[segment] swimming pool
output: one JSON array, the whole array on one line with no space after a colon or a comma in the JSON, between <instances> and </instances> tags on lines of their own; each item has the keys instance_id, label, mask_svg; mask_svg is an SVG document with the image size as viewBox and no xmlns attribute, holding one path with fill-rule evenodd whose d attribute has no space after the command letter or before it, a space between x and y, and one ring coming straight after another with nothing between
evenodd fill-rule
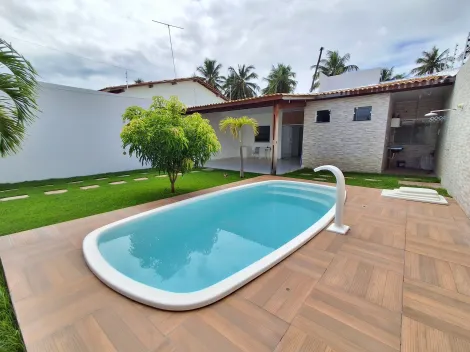
<instances>
[{"instance_id":1,"label":"swimming pool","mask_svg":"<svg viewBox=\"0 0 470 352\"><path fill-rule=\"evenodd\" d=\"M186 310L198 308L212 303L226 296L273 266L311 239L333 219L335 207L335 187L301 182L273 180L239 186L178 202L130 217L105 226L92 232L84 239L83 250L87 264L99 279L115 290L132 299L158 308L172 310Z\"/></svg>"}]
</instances>

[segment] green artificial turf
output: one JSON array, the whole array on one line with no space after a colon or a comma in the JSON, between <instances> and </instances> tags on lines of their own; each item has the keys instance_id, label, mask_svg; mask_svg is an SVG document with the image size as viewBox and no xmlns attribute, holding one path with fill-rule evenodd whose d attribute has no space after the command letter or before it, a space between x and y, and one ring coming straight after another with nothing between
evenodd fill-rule
<instances>
[{"instance_id":1,"label":"green artificial turf","mask_svg":"<svg viewBox=\"0 0 470 352\"><path fill-rule=\"evenodd\" d=\"M233 182L240 181L239 173L234 171L215 170L211 171L198 170L194 173L190 173L178 177L176 184L176 193L172 194L170 190L170 183L167 177L157 178L158 173L153 170L135 170L126 172L60 179L0 185L0 198L27 194L30 198L0 202L0 235L4 235L70 220L140 204ZM67 189L67 193L52 195L45 195L44 191ZM99 188L84 190L79 188L87 185L99 185ZM117 185L112 185L108 183L122 180L128 183ZM134 182L134 178L148 177L148 180ZM256 174L245 173L245 179L257 176ZM83 183L70 184L70 182L83 180ZM96 178L109 177L105 180L96 181Z\"/></svg>"},{"instance_id":2,"label":"green artificial turf","mask_svg":"<svg viewBox=\"0 0 470 352\"><path fill-rule=\"evenodd\" d=\"M393 189L401 187L406 185L401 185L397 182L401 180L420 182L440 183L440 179L436 177L418 176L406 176L382 174L348 172L344 172L344 176L346 177L346 185L385 189ZM328 172L322 171L317 173L310 169L302 169L283 175L283 176L303 179L312 180L316 178L322 178L326 180L322 182L328 182L335 183L336 181L334 175ZM445 188L434 188L441 196L450 197ZM414 187L433 188L427 186L405 186L408 187ZM371 181L366 179L378 180L376 181ZM308 175L302 175L304 174L310 174Z\"/></svg>"},{"instance_id":3,"label":"green artificial turf","mask_svg":"<svg viewBox=\"0 0 470 352\"><path fill-rule=\"evenodd\" d=\"M22 338L21 333L19 329L11 302L2 267L0 262L0 352L23 352L25 349Z\"/></svg>"}]
</instances>

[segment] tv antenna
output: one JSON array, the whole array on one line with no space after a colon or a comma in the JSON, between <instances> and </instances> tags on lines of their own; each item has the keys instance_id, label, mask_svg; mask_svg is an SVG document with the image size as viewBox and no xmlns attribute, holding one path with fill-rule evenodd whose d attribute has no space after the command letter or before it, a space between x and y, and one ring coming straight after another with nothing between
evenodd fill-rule
<instances>
[{"instance_id":1,"label":"tv antenna","mask_svg":"<svg viewBox=\"0 0 470 352\"><path fill-rule=\"evenodd\" d=\"M172 56L173 63L174 69L174 73L175 79L177 78L175 62L173 49L172 46L171 31L170 27L172 27L180 29L184 29L184 28L177 26L169 24L154 20L151 21L167 26L169 35L169 39Z\"/></svg>"}]
</instances>

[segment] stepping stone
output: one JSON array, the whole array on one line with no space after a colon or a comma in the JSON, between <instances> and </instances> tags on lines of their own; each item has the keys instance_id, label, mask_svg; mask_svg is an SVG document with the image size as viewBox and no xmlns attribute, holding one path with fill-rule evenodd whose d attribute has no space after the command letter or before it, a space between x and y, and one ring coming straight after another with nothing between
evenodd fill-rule
<instances>
[{"instance_id":1,"label":"stepping stone","mask_svg":"<svg viewBox=\"0 0 470 352\"><path fill-rule=\"evenodd\" d=\"M109 183L111 185L117 185L126 183L126 181L118 181Z\"/></svg>"},{"instance_id":2,"label":"stepping stone","mask_svg":"<svg viewBox=\"0 0 470 352\"><path fill-rule=\"evenodd\" d=\"M119 175L115 177L126 177L131 176L129 174L125 174L123 175Z\"/></svg>"},{"instance_id":3,"label":"stepping stone","mask_svg":"<svg viewBox=\"0 0 470 352\"><path fill-rule=\"evenodd\" d=\"M20 190L18 189L8 189L4 190L4 192L13 191Z\"/></svg>"},{"instance_id":4,"label":"stepping stone","mask_svg":"<svg viewBox=\"0 0 470 352\"><path fill-rule=\"evenodd\" d=\"M79 188L83 190L84 190L97 188L101 186L98 185L91 185L89 186L85 186Z\"/></svg>"},{"instance_id":5,"label":"stepping stone","mask_svg":"<svg viewBox=\"0 0 470 352\"><path fill-rule=\"evenodd\" d=\"M95 179L95 180L99 181L108 179L108 177L103 177L105 178L101 178Z\"/></svg>"},{"instance_id":6,"label":"stepping stone","mask_svg":"<svg viewBox=\"0 0 470 352\"><path fill-rule=\"evenodd\" d=\"M207 168L203 169L203 171L214 171L214 169L212 168Z\"/></svg>"},{"instance_id":7,"label":"stepping stone","mask_svg":"<svg viewBox=\"0 0 470 352\"><path fill-rule=\"evenodd\" d=\"M148 172L142 172L144 173L140 173L143 174L148 174Z\"/></svg>"},{"instance_id":8,"label":"stepping stone","mask_svg":"<svg viewBox=\"0 0 470 352\"><path fill-rule=\"evenodd\" d=\"M46 187L53 186L53 184L46 184L48 185L37 186L40 187Z\"/></svg>"},{"instance_id":9,"label":"stepping stone","mask_svg":"<svg viewBox=\"0 0 470 352\"><path fill-rule=\"evenodd\" d=\"M196 170L195 171L191 171L191 173L199 173L201 171Z\"/></svg>"},{"instance_id":10,"label":"stepping stone","mask_svg":"<svg viewBox=\"0 0 470 352\"><path fill-rule=\"evenodd\" d=\"M411 181L401 181L401 180L397 182L401 185L412 186L426 187L435 188L440 188L442 187L440 183L427 182Z\"/></svg>"},{"instance_id":11,"label":"stepping stone","mask_svg":"<svg viewBox=\"0 0 470 352\"><path fill-rule=\"evenodd\" d=\"M382 180L375 179L371 179L365 178L367 179L363 179L366 181L379 182Z\"/></svg>"},{"instance_id":12,"label":"stepping stone","mask_svg":"<svg viewBox=\"0 0 470 352\"><path fill-rule=\"evenodd\" d=\"M133 180L135 181L139 181L148 180L148 178L146 177L142 177L144 178L137 178Z\"/></svg>"},{"instance_id":13,"label":"stepping stone","mask_svg":"<svg viewBox=\"0 0 470 352\"><path fill-rule=\"evenodd\" d=\"M65 193L69 190L65 190L65 189L63 190L56 190L44 192L45 195L49 195L60 194Z\"/></svg>"},{"instance_id":14,"label":"stepping stone","mask_svg":"<svg viewBox=\"0 0 470 352\"><path fill-rule=\"evenodd\" d=\"M76 184L81 183L84 181L82 180L78 181L69 182L68 184Z\"/></svg>"},{"instance_id":15,"label":"stepping stone","mask_svg":"<svg viewBox=\"0 0 470 352\"><path fill-rule=\"evenodd\" d=\"M351 177L345 176L346 179L355 179L355 177Z\"/></svg>"},{"instance_id":16,"label":"stepping stone","mask_svg":"<svg viewBox=\"0 0 470 352\"><path fill-rule=\"evenodd\" d=\"M310 173L301 173L300 175L308 176L312 176L312 174Z\"/></svg>"},{"instance_id":17,"label":"stepping stone","mask_svg":"<svg viewBox=\"0 0 470 352\"><path fill-rule=\"evenodd\" d=\"M166 175L156 175L155 177L159 178L166 177L168 176Z\"/></svg>"},{"instance_id":18,"label":"stepping stone","mask_svg":"<svg viewBox=\"0 0 470 352\"><path fill-rule=\"evenodd\" d=\"M30 196L28 195L19 195L21 196L17 196L11 197L1 198L0 201L4 201L2 202L8 201L27 198Z\"/></svg>"}]
</instances>

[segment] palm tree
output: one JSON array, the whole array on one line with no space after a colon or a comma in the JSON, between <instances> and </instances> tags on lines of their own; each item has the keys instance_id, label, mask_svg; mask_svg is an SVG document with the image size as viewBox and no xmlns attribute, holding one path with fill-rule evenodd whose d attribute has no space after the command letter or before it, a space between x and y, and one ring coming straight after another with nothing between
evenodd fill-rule
<instances>
[{"instance_id":1,"label":"palm tree","mask_svg":"<svg viewBox=\"0 0 470 352\"><path fill-rule=\"evenodd\" d=\"M317 77L313 77L310 92L319 86L318 78L320 72L328 76L332 76L341 74L346 72L353 71L357 71L359 68L355 65L347 65L347 63L350 59L350 55L351 54L347 53L343 56L339 55L339 51L332 51L328 50L326 56L328 58L320 60L318 67ZM315 69L317 65L312 65L310 69Z\"/></svg>"},{"instance_id":2,"label":"palm tree","mask_svg":"<svg viewBox=\"0 0 470 352\"><path fill-rule=\"evenodd\" d=\"M37 85L36 78L37 73L31 64L9 44L0 38L0 73L0 89L3 94L0 95L0 156L3 157L18 152L25 133L25 125L32 122L35 116L35 112L38 111L36 100L36 89Z\"/></svg>"},{"instance_id":3,"label":"palm tree","mask_svg":"<svg viewBox=\"0 0 470 352\"><path fill-rule=\"evenodd\" d=\"M231 100L242 99L248 98L256 96L256 92L259 91L259 86L255 83L249 81L259 78L255 72L251 72L256 68L252 65L247 66L245 65L238 65L238 70L236 70L232 67L229 67L229 74L225 81L224 85L225 95L231 98Z\"/></svg>"},{"instance_id":4,"label":"palm tree","mask_svg":"<svg viewBox=\"0 0 470 352\"><path fill-rule=\"evenodd\" d=\"M138 78L133 81L137 84L142 83L145 81L141 78Z\"/></svg>"},{"instance_id":5,"label":"palm tree","mask_svg":"<svg viewBox=\"0 0 470 352\"><path fill-rule=\"evenodd\" d=\"M267 87L262 90L262 94L288 93L292 93L297 85L297 81L295 81L296 74L292 70L291 65L278 64L276 68L274 64L267 78L262 79L268 82Z\"/></svg>"},{"instance_id":6,"label":"palm tree","mask_svg":"<svg viewBox=\"0 0 470 352\"><path fill-rule=\"evenodd\" d=\"M232 117L227 117L220 121L219 126L220 130L225 133L229 129L234 139L239 139L240 161L240 177L243 178L244 176L243 161L242 134L244 125L252 128L254 135L258 135L258 123L256 119L244 116L236 118Z\"/></svg>"},{"instance_id":7,"label":"palm tree","mask_svg":"<svg viewBox=\"0 0 470 352\"><path fill-rule=\"evenodd\" d=\"M388 68L383 68L381 69L380 82L389 81L391 80L402 79L406 77L406 74L402 73L403 74L394 74L394 67L392 66L391 68L387 69Z\"/></svg>"},{"instance_id":8,"label":"palm tree","mask_svg":"<svg viewBox=\"0 0 470 352\"><path fill-rule=\"evenodd\" d=\"M200 76L195 76L200 78L210 85L217 89L221 91L224 80L224 77L220 75L220 71L222 67L222 64L218 64L216 60L213 60L206 58L202 66L197 67L197 72L200 73Z\"/></svg>"},{"instance_id":9,"label":"palm tree","mask_svg":"<svg viewBox=\"0 0 470 352\"><path fill-rule=\"evenodd\" d=\"M439 49L435 46L429 51L423 51L422 54L423 56L418 58L415 63L420 65L411 71L411 74L417 75L421 75L432 74L446 69L449 67L448 48L441 53L439 53Z\"/></svg>"}]
</instances>

